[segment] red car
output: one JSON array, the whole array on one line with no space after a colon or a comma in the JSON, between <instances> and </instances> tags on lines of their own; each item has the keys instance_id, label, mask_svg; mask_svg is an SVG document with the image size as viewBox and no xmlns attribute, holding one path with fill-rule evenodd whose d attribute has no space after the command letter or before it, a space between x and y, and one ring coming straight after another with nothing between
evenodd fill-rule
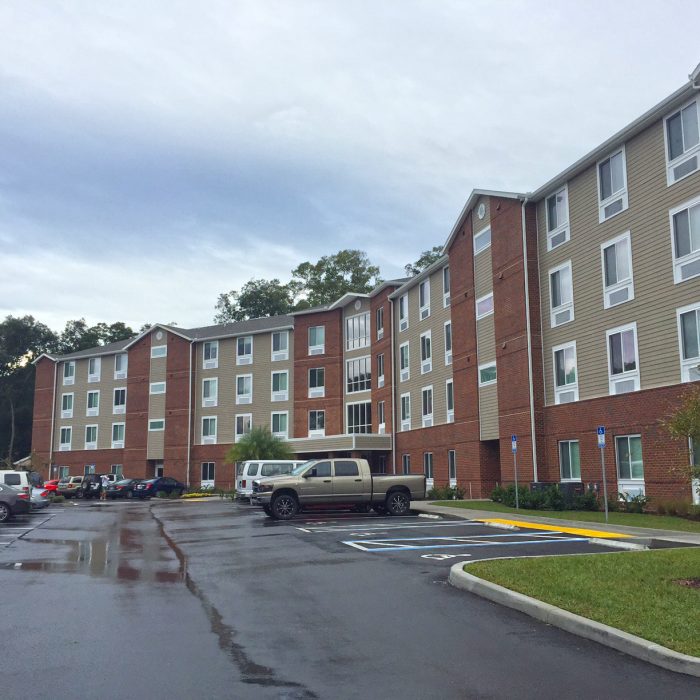
<instances>
[{"instance_id":1,"label":"red car","mask_svg":"<svg viewBox=\"0 0 700 700\"><path fill-rule=\"evenodd\" d=\"M59 482L59 479L55 479L53 480L45 481L44 484L44 490L46 490L54 494L57 490L57 486Z\"/></svg>"}]
</instances>

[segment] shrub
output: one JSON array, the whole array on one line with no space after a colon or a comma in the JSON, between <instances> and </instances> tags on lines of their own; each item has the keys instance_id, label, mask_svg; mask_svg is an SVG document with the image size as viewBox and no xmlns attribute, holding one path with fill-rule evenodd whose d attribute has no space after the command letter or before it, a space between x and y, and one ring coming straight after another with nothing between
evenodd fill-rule
<instances>
[{"instance_id":1,"label":"shrub","mask_svg":"<svg viewBox=\"0 0 700 700\"><path fill-rule=\"evenodd\" d=\"M664 501L659 501L656 505L656 511L657 515L665 515L668 511L668 507L666 502Z\"/></svg>"},{"instance_id":2,"label":"shrub","mask_svg":"<svg viewBox=\"0 0 700 700\"><path fill-rule=\"evenodd\" d=\"M464 490L458 486L452 487L448 485L443 486L434 486L427 494L428 498L436 500L462 500L464 497Z\"/></svg>"},{"instance_id":3,"label":"shrub","mask_svg":"<svg viewBox=\"0 0 700 700\"><path fill-rule=\"evenodd\" d=\"M624 505L625 510L630 513L643 513L645 508L650 500L648 497L642 494L638 494L633 497L623 493L619 493L619 498L622 505Z\"/></svg>"},{"instance_id":4,"label":"shrub","mask_svg":"<svg viewBox=\"0 0 700 700\"><path fill-rule=\"evenodd\" d=\"M690 505L689 507L688 518L692 520L700 520L700 505Z\"/></svg>"}]
</instances>

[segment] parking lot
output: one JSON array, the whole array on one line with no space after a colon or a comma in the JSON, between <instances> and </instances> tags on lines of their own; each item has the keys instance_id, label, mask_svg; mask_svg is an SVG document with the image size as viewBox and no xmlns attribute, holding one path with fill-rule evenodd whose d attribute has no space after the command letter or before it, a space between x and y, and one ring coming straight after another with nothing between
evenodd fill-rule
<instances>
[{"instance_id":1,"label":"parking lot","mask_svg":"<svg viewBox=\"0 0 700 700\"><path fill-rule=\"evenodd\" d=\"M13 520L0 524L0 549L10 546L18 539L23 537L37 528L43 526L58 513L63 511L63 507L55 506L50 506L40 511L31 511L30 513L16 516Z\"/></svg>"}]
</instances>

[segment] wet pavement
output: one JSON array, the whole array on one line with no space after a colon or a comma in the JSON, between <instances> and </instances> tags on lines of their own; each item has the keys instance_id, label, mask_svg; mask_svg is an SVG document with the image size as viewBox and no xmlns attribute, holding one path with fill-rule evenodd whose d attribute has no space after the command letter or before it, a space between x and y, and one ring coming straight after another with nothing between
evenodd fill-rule
<instances>
[{"instance_id":1,"label":"wet pavement","mask_svg":"<svg viewBox=\"0 0 700 700\"><path fill-rule=\"evenodd\" d=\"M3 670L0 693L3 698L349 698L656 698L660 692L673 693L674 698L698 698L698 679L672 674L447 586L448 567L461 559L609 551L605 547L553 531L504 532L468 521L395 518L342 513L310 515L287 523L274 522L246 504L203 502L85 504L58 506L11 525L16 536L0 529L0 582L6 604L3 608Z\"/></svg>"}]
</instances>

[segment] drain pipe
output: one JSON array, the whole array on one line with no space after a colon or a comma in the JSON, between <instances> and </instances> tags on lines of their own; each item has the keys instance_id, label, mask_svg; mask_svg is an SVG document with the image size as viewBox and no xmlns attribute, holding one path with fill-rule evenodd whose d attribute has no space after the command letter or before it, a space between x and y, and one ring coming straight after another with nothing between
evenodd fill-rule
<instances>
[{"instance_id":1,"label":"drain pipe","mask_svg":"<svg viewBox=\"0 0 700 700\"><path fill-rule=\"evenodd\" d=\"M55 427L55 419L57 410L56 401L57 373L57 368L58 364L54 359L54 373L53 382L52 405L51 430L49 456L49 479L53 479L54 475L52 472L54 443L55 437L54 433ZM54 476L58 477L58 473Z\"/></svg>"},{"instance_id":2,"label":"drain pipe","mask_svg":"<svg viewBox=\"0 0 700 700\"><path fill-rule=\"evenodd\" d=\"M396 445L395 441L397 408L396 397L395 366L395 340L394 317L394 301L388 296L390 305L391 341L391 369L392 423L391 437L392 457L392 473L396 475Z\"/></svg>"},{"instance_id":3,"label":"drain pipe","mask_svg":"<svg viewBox=\"0 0 700 700\"><path fill-rule=\"evenodd\" d=\"M189 490L191 482L190 474L191 466L191 432L192 420L191 416L192 410L192 356L194 341L190 341L190 345L188 383L188 420L187 443L187 462L186 485Z\"/></svg>"},{"instance_id":4,"label":"drain pipe","mask_svg":"<svg viewBox=\"0 0 700 700\"><path fill-rule=\"evenodd\" d=\"M528 354L528 376L529 392L530 414L530 422L532 449L533 471L533 482L538 482L537 450L534 409L533 369L531 327L530 316L529 284L528 263L526 232L526 212L525 208L529 200L527 195L521 203L521 221L523 254L524 274L524 284L526 315L527 350Z\"/></svg>"}]
</instances>

